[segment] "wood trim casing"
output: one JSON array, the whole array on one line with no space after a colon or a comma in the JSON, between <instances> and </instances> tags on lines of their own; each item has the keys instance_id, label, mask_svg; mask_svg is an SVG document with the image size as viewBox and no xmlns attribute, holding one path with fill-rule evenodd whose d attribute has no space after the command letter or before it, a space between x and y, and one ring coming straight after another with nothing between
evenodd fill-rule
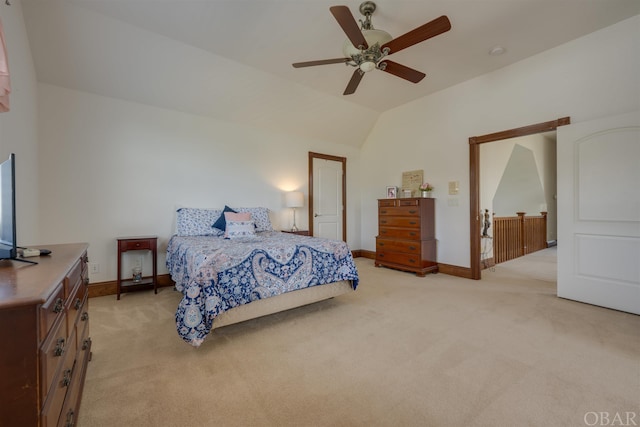
<instances>
[{"instance_id":1,"label":"wood trim casing","mask_svg":"<svg viewBox=\"0 0 640 427\"><path fill-rule=\"evenodd\" d=\"M315 158L341 162L342 164L342 240L346 242L347 240L347 195L346 182L347 176L346 163L347 159L344 157L335 156L312 152L308 152L308 166L309 206L308 217L309 233L312 237L314 235L313 212L314 212L313 199L313 159Z\"/></svg>"},{"instance_id":2,"label":"wood trim casing","mask_svg":"<svg viewBox=\"0 0 640 427\"><path fill-rule=\"evenodd\" d=\"M480 205L479 207L480 181L479 177L480 171L480 158L479 154L480 144L556 130L560 126L569 125L571 122L570 117L565 117L554 120L479 136L469 137L469 169L470 191L470 269L471 279L479 280L481 278L480 241Z\"/></svg>"}]
</instances>

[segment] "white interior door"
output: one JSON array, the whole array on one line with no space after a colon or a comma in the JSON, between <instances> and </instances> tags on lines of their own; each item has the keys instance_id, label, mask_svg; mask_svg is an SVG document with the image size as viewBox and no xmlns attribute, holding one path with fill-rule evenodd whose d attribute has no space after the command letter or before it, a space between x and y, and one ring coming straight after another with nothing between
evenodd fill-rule
<instances>
[{"instance_id":1,"label":"white interior door","mask_svg":"<svg viewBox=\"0 0 640 427\"><path fill-rule=\"evenodd\" d=\"M565 126L558 127L557 161L558 167L558 296L640 315L640 112L623 115Z\"/></svg>"},{"instance_id":2,"label":"white interior door","mask_svg":"<svg viewBox=\"0 0 640 427\"><path fill-rule=\"evenodd\" d=\"M343 232L342 228L343 224L342 183L342 162L318 158L313 158L313 224L314 236L342 240L343 236Z\"/></svg>"}]
</instances>

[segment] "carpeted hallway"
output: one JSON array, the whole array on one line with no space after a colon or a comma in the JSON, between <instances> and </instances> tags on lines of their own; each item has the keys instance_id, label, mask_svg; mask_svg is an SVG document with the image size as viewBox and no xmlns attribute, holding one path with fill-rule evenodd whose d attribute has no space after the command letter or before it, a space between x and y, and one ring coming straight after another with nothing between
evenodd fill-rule
<instances>
[{"instance_id":1,"label":"carpeted hallway","mask_svg":"<svg viewBox=\"0 0 640 427\"><path fill-rule=\"evenodd\" d=\"M373 260L356 259L362 282L356 292L323 302L216 330L198 350L183 342L175 331L174 312L181 295L165 287L156 296L151 292L125 294L120 302L113 295L89 300L93 357L88 370L78 425L85 426L529 426L584 426L587 413L605 411L611 414L634 412L640 425L640 317L555 297L555 256L552 248L485 270L481 282L440 274L419 278L411 274L373 266Z\"/></svg>"}]
</instances>

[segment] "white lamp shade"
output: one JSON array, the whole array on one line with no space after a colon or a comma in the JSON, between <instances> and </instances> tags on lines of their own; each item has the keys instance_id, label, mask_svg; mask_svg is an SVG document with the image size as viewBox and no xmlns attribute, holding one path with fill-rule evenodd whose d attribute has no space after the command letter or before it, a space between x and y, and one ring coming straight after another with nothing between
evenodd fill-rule
<instances>
[{"instance_id":1,"label":"white lamp shade","mask_svg":"<svg viewBox=\"0 0 640 427\"><path fill-rule=\"evenodd\" d=\"M295 192L290 192L286 193L285 198L285 202L287 207L292 208L296 208L305 206L304 205L304 197L303 193L298 191L293 191Z\"/></svg>"}]
</instances>

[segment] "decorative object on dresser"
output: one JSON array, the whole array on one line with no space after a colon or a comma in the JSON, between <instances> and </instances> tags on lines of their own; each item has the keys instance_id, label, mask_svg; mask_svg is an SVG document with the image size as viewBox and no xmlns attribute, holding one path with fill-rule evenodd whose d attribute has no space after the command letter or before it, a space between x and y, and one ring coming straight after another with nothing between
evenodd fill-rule
<instances>
[{"instance_id":1,"label":"decorative object on dresser","mask_svg":"<svg viewBox=\"0 0 640 427\"><path fill-rule=\"evenodd\" d=\"M397 192L398 188L395 186L390 186L386 188L386 194L387 199L395 199L397 196Z\"/></svg>"},{"instance_id":2,"label":"decorative object on dresser","mask_svg":"<svg viewBox=\"0 0 640 427\"><path fill-rule=\"evenodd\" d=\"M383 266L406 271L414 272L421 277L430 272L438 272L435 232L435 199L429 198L404 198L395 200L383 199L378 200L379 231L376 240L376 266Z\"/></svg>"},{"instance_id":3,"label":"decorative object on dresser","mask_svg":"<svg viewBox=\"0 0 640 427\"><path fill-rule=\"evenodd\" d=\"M4 349L0 353L0 376L2 383L0 390L0 424L10 426L42 426L73 425L77 419L88 362L91 357L91 341L89 334L87 257L87 243L50 245L53 255L39 258L39 265L29 266L6 260L0 262L0 337Z\"/></svg>"},{"instance_id":4,"label":"decorative object on dresser","mask_svg":"<svg viewBox=\"0 0 640 427\"><path fill-rule=\"evenodd\" d=\"M134 237L122 237L117 239L117 246L118 250L117 255L117 300L120 300L120 293L142 290L153 289L157 295L157 236L136 236ZM126 251L138 251L145 250L151 252L152 260L152 276L142 277L142 265L135 265L130 279L122 279L122 256Z\"/></svg>"},{"instance_id":5,"label":"decorative object on dresser","mask_svg":"<svg viewBox=\"0 0 640 427\"><path fill-rule=\"evenodd\" d=\"M296 218L295 214L296 212L296 208L303 207L304 205L304 196L302 192L298 191L292 191L285 194L286 207L292 208L293 212L293 224L291 230L293 232L299 231L296 225Z\"/></svg>"}]
</instances>

